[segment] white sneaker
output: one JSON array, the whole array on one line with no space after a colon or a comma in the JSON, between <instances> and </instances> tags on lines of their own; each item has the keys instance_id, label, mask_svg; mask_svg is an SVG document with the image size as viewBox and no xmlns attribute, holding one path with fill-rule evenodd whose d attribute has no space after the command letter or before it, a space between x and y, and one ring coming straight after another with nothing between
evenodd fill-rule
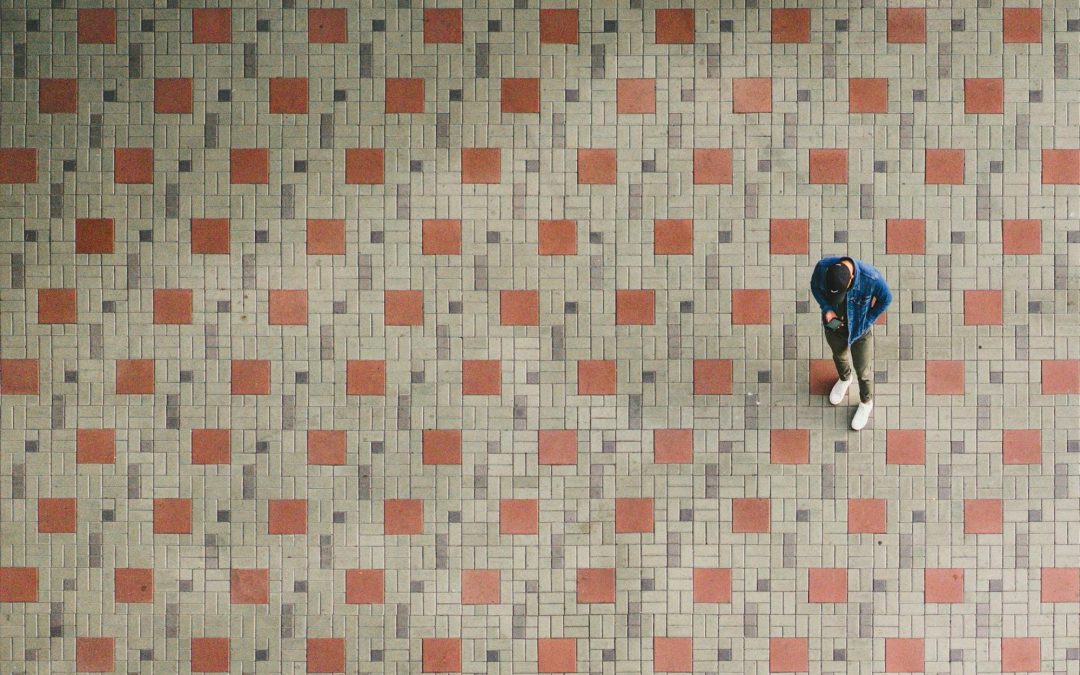
<instances>
[{"instance_id":1,"label":"white sneaker","mask_svg":"<svg viewBox=\"0 0 1080 675\"><path fill-rule=\"evenodd\" d=\"M873 400L866 402L860 402L858 407L852 420L851 426L853 430L858 431L862 430L868 422L873 406Z\"/></svg>"},{"instance_id":2,"label":"white sneaker","mask_svg":"<svg viewBox=\"0 0 1080 675\"><path fill-rule=\"evenodd\" d=\"M838 380L834 385L830 393L829 398L830 403L834 405L840 404L844 399L850 386L854 381L855 378L853 374L849 380Z\"/></svg>"}]
</instances>

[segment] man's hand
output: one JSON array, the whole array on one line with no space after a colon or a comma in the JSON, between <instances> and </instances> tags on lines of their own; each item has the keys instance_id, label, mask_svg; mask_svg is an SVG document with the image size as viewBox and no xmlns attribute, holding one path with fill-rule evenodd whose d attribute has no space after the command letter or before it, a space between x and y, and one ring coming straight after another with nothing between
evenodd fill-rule
<instances>
[{"instance_id":1,"label":"man's hand","mask_svg":"<svg viewBox=\"0 0 1080 675\"><path fill-rule=\"evenodd\" d=\"M837 317L837 314L832 310L830 310L825 313L824 318L824 322L826 323Z\"/></svg>"}]
</instances>

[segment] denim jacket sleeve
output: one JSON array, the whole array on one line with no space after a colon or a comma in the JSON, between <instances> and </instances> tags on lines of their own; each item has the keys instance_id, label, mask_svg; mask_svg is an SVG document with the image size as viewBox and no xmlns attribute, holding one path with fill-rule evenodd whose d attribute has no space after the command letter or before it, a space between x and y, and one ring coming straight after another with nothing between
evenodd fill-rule
<instances>
[{"instance_id":1,"label":"denim jacket sleeve","mask_svg":"<svg viewBox=\"0 0 1080 675\"><path fill-rule=\"evenodd\" d=\"M879 316L886 311L892 302L893 296L891 291L884 279L879 277L876 281L873 291L873 297L877 300L867 313L867 318L866 322L868 326L873 326Z\"/></svg>"}]
</instances>

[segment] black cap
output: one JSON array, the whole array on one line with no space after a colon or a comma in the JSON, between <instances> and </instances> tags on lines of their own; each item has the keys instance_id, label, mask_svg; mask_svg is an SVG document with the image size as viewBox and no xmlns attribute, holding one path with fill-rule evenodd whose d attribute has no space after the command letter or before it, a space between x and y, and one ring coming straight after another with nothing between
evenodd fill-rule
<instances>
[{"instance_id":1,"label":"black cap","mask_svg":"<svg viewBox=\"0 0 1080 675\"><path fill-rule=\"evenodd\" d=\"M838 262L829 267L826 273L826 288L829 293L834 295L842 293L847 289L851 279L851 272L848 267L841 262Z\"/></svg>"}]
</instances>

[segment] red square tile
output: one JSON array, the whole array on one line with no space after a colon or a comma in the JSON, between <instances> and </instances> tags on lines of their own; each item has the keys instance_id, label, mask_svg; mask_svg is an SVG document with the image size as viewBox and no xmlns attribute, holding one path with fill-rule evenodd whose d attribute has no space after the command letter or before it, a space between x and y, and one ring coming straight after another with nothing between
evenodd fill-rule
<instances>
[{"instance_id":1,"label":"red square tile","mask_svg":"<svg viewBox=\"0 0 1080 675\"><path fill-rule=\"evenodd\" d=\"M538 665L538 673L578 673L577 656L577 640L573 638L538 638L537 643Z\"/></svg>"},{"instance_id":2,"label":"red square tile","mask_svg":"<svg viewBox=\"0 0 1080 675\"><path fill-rule=\"evenodd\" d=\"M588 568L576 570L576 600L578 604L606 604L615 602L615 568Z\"/></svg>"},{"instance_id":3,"label":"red square tile","mask_svg":"<svg viewBox=\"0 0 1080 675\"><path fill-rule=\"evenodd\" d=\"M79 44L115 44L117 36L116 23L116 10L112 9L90 8L78 10L78 20L77 35Z\"/></svg>"},{"instance_id":4,"label":"red square tile","mask_svg":"<svg viewBox=\"0 0 1080 675\"><path fill-rule=\"evenodd\" d=\"M385 82L385 113L423 113L425 106L425 83L423 78L388 78Z\"/></svg>"},{"instance_id":5,"label":"red square tile","mask_svg":"<svg viewBox=\"0 0 1080 675\"><path fill-rule=\"evenodd\" d=\"M695 40L695 17L693 9L656 9L655 14L656 44L693 44Z\"/></svg>"},{"instance_id":6,"label":"red square tile","mask_svg":"<svg viewBox=\"0 0 1080 675\"><path fill-rule=\"evenodd\" d=\"M848 568L810 568L808 572L808 603L846 603L848 599Z\"/></svg>"},{"instance_id":7,"label":"red square tile","mask_svg":"<svg viewBox=\"0 0 1080 675\"><path fill-rule=\"evenodd\" d=\"M1057 395L1080 394L1080 360L1042 360L1041 365L1042 395Z\"/></svg>"},{"instance_id":8,"label":"red square tile","mask_svg":"<svg viewBox=\"0 0 1080 675\"><path fill-rule=\"evenodd\" d=\"M230 220L226 218L196 218L191 220L191 254L201 254L205 255L218 254L227 255L230 251Z\"/></svg>"},{"instance_id":9,"label":"red square tile","mask_svg":"<svg viewBox=\"0 0 1080 675\"><path fill-rule=\"evenodd\" d=\"M809 221L805 219L770 219L770 254L777 255L807 255L809 251Z\"/></svg>"},{"instance_id":10,"label":"red square tile","mask_svg":"<svg viewBox=\"0 0 1080 675\"><path fill-rule=\"evenodd\" d=\"M269 604L269 569L231 569L230 574L230 604Z\"/></svg>"},{"instance_id":11,"label":"red square tile","mask_svg":"<svg viewBox=\"0 0 1080 675\"><path fill-rule=\"evenodd\" d=\"M1041 433L1040 429L1007 429L1002 431L1002 460L1004 465L1017 465L1040 464L1042 460Z\"/></svg>"},{"instance_id":12,"label":"red square tile","mask_svg":"<svg viewBox=\"0 0 1080 675\"><path fill-rule=\"evenodd\" d=\"M461 672L461 640L457 638L424 638L422 642L422 672Z\"/></svg>"},{"instance_id":13,"label":"red square tile","mask_svg":"<svg viewBox=\"0 0 1080 675\"><path fill-rule=\"evenodd\" d=\"M346 251L346 236L345 221L341 219L308 219L306 231L306 255L344 255Z\"/></svg>"},{"instance_id":14,"label":"red square tile","mask_svg":"<svg viewBox=\"0 0 1080 675\"><path fill-rule=\"evenodd\" d=\"M462 148L461 153L461 180L463 184L500 184L502 175L501 164L501 152L499 148Z\"/></svg>"},{"instance_id":15,"label":"red square tile","mask_svg":"<svg viewBox=\"0 0 1080 675\"><path fill-rule=\"evenodd\" d=\"M385 360L350 360L347 364L347 395L354 396L385 396Z\"/></svg>"},{"instance_id":16,"label":"red square tile","mask_svg":"<svg viewBox=\"0 0 1080 675\"><path fill-rule=\"evenodd\" d=\"M346 669L346 649L345 638L306 638L306 673L344 673Z\"/></svg>"},{"instance_id":17,"label":"red square tile","mask_svg":"<svg viewBox=\"0 0 1080 675\"><path fill-rule=\"evenodd\" d=\"M37 150L33 148L0 148L0 184L14 184L33 183L37 182Z\"/></svg>"},{"instance_id":18,"label":"red square tile","mask_svg":"<svg viewBox=\"0 0 1080 675\"><path fill-rule=\"evenodd\" d=\"M650 498L617 498L615 506L615 533L651 533L654 529L654 500Z\"/></svg>"},{"instance_id":19,"label":"red square tile","mask_svg":"<svg viewBox=\"0 0 1080 675\"><path fill-rule=\"evenodd\" d=\"M37 395L39 391L39 359L0 359L0 394L13 395Z\"/></svg>"},{"instance_id":20,"label":"red square tile","mask_svg":"<svg viewBox=\"0 0 1080 675\"><path fill-rule=\"evenodd\" d=\"M772 637L769 643L769 673L792 673L809 672L809 640L805 638L790 638Z\"/></svg>"},{"instance_id":21,"label":"red square tile","mask_svg":"<svg viewBox=\"0 0 1080 675\"><path fill-rule=\"evenodd\" d=\"M151 359L131 359L127 360L117 360L116 367L115 390L117 395L153 394L155 390L155 362Z\"/></svg>"},{"instance_id":22,"label":"red square tile","mask_svg":"<svg viewBox=\"0 0 1080 675\"><path fill-rule=\"evenodd\" d=\"M1000 78L966 78L964 82L965 114L1004 114L1004 80Z\"/></svg>"},{"instance_id":23,"label":"red square tile","mask_svg":"<svg viewBox=\"0 0 1080 675\"><path fill-rule=\"evenodd\" d=\"M152 603L154 594L154 570L150 568L117 568L114 572L114 602L119 603Z\"/></svg>"},{"instance_id":24,"label":"red square tile","mask_svg":"<svg viewBox=\"0 0 1080 675\"><path fill-rule=\"evenodd\" d=\"M198 44L232 43L232 10L227 8L222 9L216 8L198 8L192 10L192 43Z\"/></svg>"},{"instance_id":25,"label":"red square tile","mask_svg":"<svg viewBox=\"0 0 1080 675\"><path fill-rule=\"evenodd\" d=\"M617 82L617 114L656 114L656 79L649 79L619 78Z\"/></svg>"},{"instance_id":26,"label":"red square tile","mask_svg":"<svg viewBox=\"0 0 1080 675\"><path fill-rule=\"evenodd\" d=\"M539 533L539 501L534 499L502 499L499 506L500 528L500 533L506 535L535 535Z\"/></svg>"},{"instance_id":27,"label":"red square tile","mask_svg":"<svg viewBox=\"0 0 1080 675\"><path fill-rule=\"evenodd\" d=\"M863 113L876 114L888 112L888 78L850 78L848 82L849 88L849 113Z\"/></svg>"},{"instance_id":28,"label":"red square tile","mask_svg":"<svg viewBox=\"0 0 1080 675\"><path fill-rule=\"evenodd\" d=\"M1004 7L1003 11L1002 20L1003 31L1002 35L1004 43L1040 43L1042 39L1042 13L1040 8Z\"/></svg>"},{"instance_id":29,"label":"red square tile","mask_svg":"<svg viewBox=\"0 0 1080 675\"><path fill-rule=\"evenodd\" d=\"M307 435L307 465L340 466L346 464L347 448L347 435L345 430L308 430Z\"/></svg>"},{"instance_id":30,"label":"red square tile","mask_svg":"<svg viewBox=\"0 0 1080 675\"><path fill-rule=\"evenodd\" d=\"M731 149L723 148L699 148L694 150L693 161L693 176L694 184L712 184L717 185L733 183L733 157Z\"/></svg>"},{"instance_id":31,"label":"red square tile","mask_svg":"<svg viewBox=\"0 0 1080 675\"><path fill-rule=\"evenodd\" d=\"M280 78L270 78L269 85L269 109L272 114L306 114L308 110L308 78Z\"/></svg>"},{"instance_id":32,"label":"red square tile","mask_svg":"<svg viewBox=\"0 0 1080 675\"><path fill-rule=\"evenodd\" d=\"M1003 295L1001 290L964 290L964 325L1003 325Z\"/></svg>"},{"instance_id":33,"label":"red square tile","mask_svg":"<svg viewBox=\"0 0 1080 675\"><path fill-rule=\"evenodd\" d=\"M838 378L838 376L835 365L832 359L811 359L809 363L809 390L812 395L821 395L828 394Z\"/></svg>"},{"instance_id":34,"label":"red square tile","mask_svg":"<svg viewBox=\"0 0 1080 675\"><path fill-rule=\"evenodd\" d=\"M694 361L693 388L694 395L728 395L732 393L733 369L733 362L729 359L698 359Z\"/></svg>"},{"instance_id":35,"label":"red square tile","mask_svg":"<svg viewBox=\"0 0 1080 675\"><path fill-rule=\"evenodd\" d=\"M655 307L656 303L655 290L650 289L640 290L617 289L616 294L616 325L655 325Z\"/></svg>"},{"instance_id":36,"label":"red square tile","mask_svg":"<svg viewBox=\"0 0 1080 675\"><path fill-rule=\"evenodd\" d=\"M1000 646L1001 650L1002 672L1006 673L1023 672L1043 672L1042 667L1041 642L1038 637L1018 638L1008 638L1002 637Z\"/></svg>"},{"instance_id":37,"label":"red square tile","mask_svg":"<svg viewBox=\"0 0 1080 675\"><path fill-rule=\"evenodd\" d=\"M462 391L463 395L501 395L501 360L463 360L463 382Z\"/></svg>"},{"instance_id":38,"label":"red square tile","mask_svg":"<svg viewBox=\"0 0 1080 675\"><path fill-rule=\"evenodd\" d=\"M270 325L308 325L308 294L306 290L281 290L269 290L269 315L268 319Z\"/></svg>"},{"instance_id":39,"label":"red square tile","mask_svg":"<svg viewBox=\"0 0 1080 675\"><path fill-rule=\"evenodd\" d=\"M963 185L965 180L965 151L961 149L925 149L925 184L942 184Z\"/></svg>"},{"instance_id":40,"label":"red square tile","mask_svg":"<svg viewBox=\"0 0 1080 675\"><path fill-rule=\"evenodd\" d=\"M693 574L693 597L695 603L710 603L727 604L732 602L732 570L728 568L695 568Z\"/></svg>"},{"instance_id":41,"label":"red square tile","mask_svg":"<svg viewBox=\"0 0 1080 675\"><path fill-rule=\"evenodd\" d=\"M965 390L964 361L956 360L926 360L926 393L932 395L963 395Z\"/></svg>"},{"instance_id":42,"label":"red square tile","mask_svg":"<svg viewBox=\"0 0 1080 675\"><path fill-rule=\"evenodd\" d=\"M533 290L501 290L500 295L500 325L539 325L539 291Z\"/></svg>"},{"instance_id":43,"label":"red square tile","mask_svg":"<svg viewBox=\"0 0 1080 675\"><path fill-rule=\"evenodd\" d=\"M654 255L692 255L694 247L693 226L693 219L656 219L654 223Z\"/></svg>"},{"instance_id":44,"label":"red square tile","mask_svg":"<svg viewBox=\"0 0 1080 675\"><path fill-rule=\"evenodd\" d=\"M1041 603L1080 603L1080 568L1065 568L1041 568Z\"/></svg>"},{"instance_id":45,"label":"red square tile","mask_svg":"<svg viewBox=\"0 0 1080 675\"><path fill-rule=\"evenodd\" d=\"M848 180L848 149L809 149L809 183L814 184L846 184Z\"/></svg>"},{"instance_id":46,"label":"red square tile","mask_svg":"<svg viewBox=\"0 0 1080 675\"><path fill-rule=\"evenodd\" d=\"M613 185L617 183L617 151L613 149L582 149L577 149L578 184Z\"/></svg>"},{"instance_id":47,"label":"red square tile","mask_svg":"<svg viewBox=\"0 0 1080 675\"><path fill-rule=\"evenodd\" d=\"M732 533L766 533L770 532L771 512L770 500L766 498L733 498L731 502L732 518Z\"/></svg>"},{"instance_id":48,"label":"red square tile","mask_svg":"<svg viewBox=\"0 0 1080 675\"><path fill-rule=\"evenodd\" d=\"M891 429L886 432L886 463L896 465L925 465L925 430L911 430Z\"/></svg>"},{"instance_id":49,"label":"red square tile","mask_svg":"<svg viewBox=\"0 0 1080 675\"><path fill-rule=\"evenodd\" d=\"M153 148L116 148L114 152L114 181L119 184L141 184L154 183L154 167Z\"/></svg>"},{"instance_id":50,"label":"red square tile","mask_svg":"<svg viewBox=\"0 0 1080 675\"><path fill-rule=\"evenodd\" d=\"M385 572L381 569L351 569L346 571L346 604L385 604Z\"/></svg>"},{"instance_id":51,"label":"red square tile","mask_svg":"<svg viewBox=\"0 0 1080 675\"><path fill-rule=\"evenodd\" d=\"M1075 185L1080 184L1080 149L1043 149L1042 154L1042 184L1058 184Z\"/></svg>"},{"instance_id":52,"label":"red square tile","mask_svg":"<svg viewBox=\"0 0 1080 675\"><path fill-rule=\"evenodd\" d=\"M615 360L579 360L577 363L578 395L588 396L593 395L615 395L617 391L617 366Z\"/></svg>"},{"instance_id":53,"label":"red square tile","mask_svg":"<svg viewBox=\"0 0 1080 675\"><path fill-rule=\"evenodd\" d=\"M577 255L577 222L573 220L539 220L538 225L538 255Z\"/></svg>"},{"instance_id":54,"label":"red square tile","mask_svg":"<svg viewBox=\"0 0 1080 675\"><path fill-rule=\"evenodd\" d=\"M577 465L577 430L538 430L538 464L543 465Z\"/></svg>"},{"instance_id":55,"label":"red square tile","mask_svg":"<svg viewBox=\"0 0 1080 675\"><path fill-rule=\"evenodd\" d=\"M1003 503L1001 499L964 499L964 534L1001 534L1003 530Z\"/></svg>"},{"instance_id":56,"label":"red square tile","mask_svg":"<svg viewBox=\"0 0 1080 675\"><path fill-rule=\"evenodd\" d=\"M462 461L462 435L460 430L448 429L424 429L422 437L422 459L424 465L460 465Z\"/></svg>"},{"instance_id":57,"label":"red square tile","mask_svg":"<svg viewBox=\"0 0 1080 675\"><path fill-rule=\"evenodd\" d=\"M388 326L422 326L424 322L424 301L423 290L386 290L384 294L384 323Z\"/></svg>"},{"instance_id":58,"label":"red square tile","mask_svg":"<svg viewBox=\"0 0 1080 675\"><path fill-rule=\"evenodd\" d=\"M155 289L153 293L153 322L160 325L171 324L191 324L193 316L193 289Z\"/></svg>"},{"instance_id":59,"label":"red square tile","mask_svg":"<svg viewBox=\"0 0 1080 675\"><path fill-rule=\"evenodd\" d=\"M230 152L230 184L269 184L269 149L247 148L249 149L233 148Z\"/></svg>"},{"instance_id":60,"label":"red square tile","mask_svg":"<svg viewBox=\"0 0 1080 675\"><path fill-rule=\"evenodd\" d=\"M424 44L438 44L442 43L459 44L463 42L463 14L462 9L452 8L428 8L423 11Z\"/></svg>"},{"instance_id":61,"label":"red square tile","mask_svg":"<svg viewBox=\"0 0 1080 675\"><path fill-rule=\"evenodd\" d=\"M661 464L689 464L693 462L694 445L693 440L693 429L654 429L653 438L654 463Z\"/></svg>"},{"instance_id":62,"label":"red square tile","mask_svg":"<svg viewBox=\"0 0 1080 675\"><path fill-rule=\"evenodd\" d=\"M885 638L885 673L908 672L925 672L924 643L923 638Z\"/></svg>"},{"instance_id":63,"label":"red square tile","mask_svg":"<svg viewBox=\"0 0 1080 675\"><path fill-rule=\"evenodd\" d=\"M501 578L500 571L496 569L478 569L474 570L461 570L461 605L470 605L500 604L501 594L500 590Z\"/></svg>"},{"instance_id":64,"label":"red square tile","mask_svg":"<svg viewBox=\"0 0 1080 675\"><path fill-rule=\"evenodd\" d=\"M188 498L156 498L153 502L153 534L192 534L193 510L192 500Z\"/></svg>"},{"instance_id":65,"label":"red square tile","mask_svg":"<svg viewBox=\"0 0 1080 675\"><path fill-rule=\"evenodd\" d=\"M915 219L887 219L886 224L886 253L894 255L925 255L925 220Z\"/></svg>"},{"instance_id":66,"label":"red square tile","mask_svg":"<svg viewBox=\"0 0 1080 675\"><path fill-rule=\"evenodd\" d=\"M191 430L191 463L197 465L222 464L231 464L231 431L227 429L215 429L205 428Z\"/></svg>"},{"instance_id":67,"label":"red square tile","mask_svg":"<svg viewBox=\"0 0 1080 675\"><path fill-rule=\"evenodd\" d=\"M887 13L887 43L926 43L926 9L917 8L888 8Z\"/></svg>"},{"instance_id":68,"label":"red square tile","mask_svg":"<svg viewBox=\"0 0 1080 675\"><path fill-rule=\"evenodd\" d=\"M346 184L359 184L370 185L383 184L385 180L385 150L380 148L352 148L346 150Z\"/></svg>"},{"instance_id":69,"label":"red square tile","mask_svg":"<svg viewBox=\"0 0 1080 675\"><path fill-rule=\"evenodd\" d=\"M427 255L461 255L462 225L461 220L448 219L423 219L422 224L422 254Z\"/></svg>"},{"instance_id":70,"label":"red square tile","mask_svg":"<svg viewBox=\"0 0 1080 675\"><path fill-rule=\"evenodd\" d=\"M0 603L17 603L36 602L38 598L38 569L34 567L0 567Z\"/></svg>"},{"instance_id":71,"label":"red square tile","mask_svg":"<svg viewBox=\"0 0 1080 675\"><path fill-rule=\"evenodd\" d=\"M38 512L38 525L37 532L42 533L75 533L77 529L77 500L73 498L41 498L37 500Z\"/></svg>"},{"instance_id":72,"label":"red square tile","mask_svg":"<svg viewBox=\"0 0 1080 675\"><path fill-rule=\"evenodd\" d=\"M269 499L268 504L268 534L281 535L306 534L307 530L308 504L306 499Z\"/></svg>"},{"instance_id":73,"label":"red square tile","mask_svg":"<svg viewBox=\"0 0 1080 675\"><path fill-rule=\"evenodd\" d=\"M383 505L384 535L411 535L423 533L424 513L424 504L422 499L385 499Z\"/></svg>"},{"instance_id":74,"label":"red square tile","mask_svg":"<svg viewBox=\"0 0 1080 675\"><path fill-rule=\"evenodd\" d=\"M732 325L769 325L772 318L771 314L770 291L766 289L733 289L732 294L732 316L731 321Z\"/></svg>"},{"instance_id":75,"label":"red square tile","mask_svg":"<svg viewBox=\"0 0 1080 675\"><path fill-rule=\"evenodd\" d=\"M577 9L541 9L540 10L540 44L578 44L578 28L579 22Z\"/></svg>"},{"instance_id":76,"label":"red square tile","mask_svg":"<svg viewBox=\"0 0 1080 675\"><path fill-rule=\"evenodd\" d=\"M74 79L44 79L39 79L38 102L39 113L46 114L78 113L78 81Z\"/></svg>"},{"instance_id":77,"label":"red square tile","mask_svg":"<svg viewBox=\"0 0 1080 675\"><path fill-rule=\"evenodd\" d=\"M771 9L771 40L773 44L796 43L809 43L811 34L811 14L810 9L802 8L793 8L789 9Z\"/></svg>"},{"instance_id":78,"label":"red square tile","mask_svg":"<svg viewBox=\"0 0 1080 675\"><path fill-rule=\"evenodd\" d=\"M664 673L674 672L681 673L688 673L693 672L693 639L688 637L653 637L653 672Z\"/></svg>"},{"instance_id":79,"label":"red square tile","mask_svg":"<svg viewBox=\"0 0 1080 675\"><path fill-rule=\"evenodd\" d=\"M501 82L501 113L540 113L540 80L536 78L503 78Z\"/></svg>"},{"instance_id":80,"label":"red square tile","mask_svg":"<svg viewBox=\"0 0 1080 675\"><path fill-rule=\"evenodd\" d=\"M76 464L115 464L116 429L78 429L76 433Z\"/></svg>"},{"instance_id":81,"label":"red square tile","mask_svg":"<svg viewBox=\"0 0 1080 675\"><path fill-rule=\"evenodd\" d=\"M733 108L733 113L768 113L772 111L772 83L771 78L736 78L732 80Z\"/></svg>"},{"instance_id":82,"label":"red square tile","mask_svg":"<svg viewBox=\"0 0 1080 675\"><path fill-rule=\"evenodd\" d=\"M232 360L231 365L231 394L236 395L269 395L271 390L271 364L270 360L245 359L247 360Z\"/></svg>"},{"instance_id":83,"label":"red square tile","mask_svg":"<svg viewBox=\"0 0 1080 675\"><path fill-rule=\"evenodd\" d=\"M770 433L770 456L772 464L788 465L809 464L810 444L810 431L806 429L773 429Z\"/></svg>"},{"instance_id":84,"label":"red square tile","mask_svg":"<svg viewBox=\"0 0 1080 675\"><path fill-rule=\"evenodd\" d=\"M197 673L228 673L230 669L230 638L202 638L191 638L191 671Z\"/></svg>"},{"instance_id":85,"label":"red square tile","mask_svg":"<svg viewBox=\"0 0 1080 675\"><path fill-rule=\"evenodd\" d=\"M76 642L76 660L75 667L77 672L111 673L115 671L115 639L111 637L77 637Z\"/></svg>"},{"instance_id":86,"label":"red square tile","mask_svg":"<svg viewBox=\"0 0 1080 675\"><path fill-rule=\"evenodd\" d=\"M964 602L964 585L965 573L963 568L925 568L924 573L924 603L956 604Z\"/></svg>"},{"instance_id":87,"label":"red square tile","mask_svg":"<svg viewBox=\"0 0 1080 675\"><path fill-rule=\"evenodd\" d=\"M1005 255L1035 255L1041 253L1041 246L1042 240L1040 220L1024 219L1026 220L1002 220L1002 250Z\"/></svg>"},{"instance_id":88,"label":"red square tile","mask_svg":"<svg viewBox=\"0 0 1080 675\"><path fill-rule=\"evenodd\" d=\"M39 289L37 294L38 310L38 324L69 324L76 323L78 314L77 307L77 295L75 289Z\"/></svg>"},{"instance_id":89,"label":"red square tile","mask_svg":"<svg viewBox=\"0 0 1080 675\"><path fill-rule=\"evenodd\" d=\"M154 113L159 114L189 114L193 112L193 78L160 78L155 80L154 93Z\"/></svg>"},{"instance_id":90,"label":"red square tile","mask_svg":"<svg viewBox=\"0 0 1080 675\"><path fill-rule=\"evenodd\" d=\"M339 44L348 42L348 9L312 8L308 10L307 22L308 28L308 43L313 44Z\"/></svg>"},{"instance_id":91,"label":"red square tile","mask_svg":"<svg viewBox=\"0 0 1080 675\"><path fill-rule=\"evenodd\" d=\"M863 498L865 499L848 499L847 505L848 509L847 525L849 534L882 534L887 532L887 502L883 499Z\"/></svg>"}]
</instances>

